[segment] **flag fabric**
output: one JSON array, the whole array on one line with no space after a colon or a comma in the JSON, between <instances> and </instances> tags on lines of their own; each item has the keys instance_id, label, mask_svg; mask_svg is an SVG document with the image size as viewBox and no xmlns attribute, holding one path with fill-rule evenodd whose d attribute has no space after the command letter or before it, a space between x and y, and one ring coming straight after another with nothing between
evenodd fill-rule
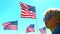
<instances>
[{"instance_id":1,"label":"flag fabric","mask_svg":"<svg viewBox=\"0 0 60 34\"><path fill-rule=\"evenodd\" d=\"M33 32L35 32L34 25L35 24L31 24L27 27L26 32L26 33Z\"/></svg>"},{"instance_id":2,"label":"flag fabric","mask_svg":"<svg viewBox=\"0 0 60 34\"><path fill-rule=\"evenodd\" d=\"M22 14L21 12L21 18L31 18L36 19L36 14L35 7L33 6L28 5L21 2L20 1L21 10Z\"/></svg>"},{"instance_id":3,"label":"flag fabric","mask_svg":"<svg viewBox=\"0 0 60 34\"><path fill-rule=\"evenodd\" d=\"M3 23L4 30L17 30L18 26L18 22L16 21L11 21L9 22Z\"/></svg>"},{"instance_id":4,"label":"flag fabric","mask_svg":"<svg viewBox=\"0 0 60 34\"><path fill-rule=\"evenodd\" d=\"M40 34L46 34L46 28L44 27L45 28L41 28L38 30L42 33Z\"/></svg>"}]
</instances>

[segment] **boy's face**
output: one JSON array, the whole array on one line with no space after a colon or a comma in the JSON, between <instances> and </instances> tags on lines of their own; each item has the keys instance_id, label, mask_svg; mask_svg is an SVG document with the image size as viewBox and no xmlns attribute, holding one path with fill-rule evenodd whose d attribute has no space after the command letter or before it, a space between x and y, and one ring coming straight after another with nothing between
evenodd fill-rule
<instances>
[{"instance_id":1,"label":"boy's face","mask_svg":"<svg viewBox=\"0 0 60 34\"><path fill-rule=\"evenodd\" d=\"M46 27L49 28L53 26L54 26L55 22L55 18L53 17L52 17L47 21L45 21Z\"/></svg>"}]
</instances>

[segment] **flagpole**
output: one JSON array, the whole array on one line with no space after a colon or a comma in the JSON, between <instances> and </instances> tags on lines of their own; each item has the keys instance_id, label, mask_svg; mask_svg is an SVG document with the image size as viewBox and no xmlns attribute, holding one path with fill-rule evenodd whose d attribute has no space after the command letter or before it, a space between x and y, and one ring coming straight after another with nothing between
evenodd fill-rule
<instances>
[{"instance_id":1,"label":"flagpole","mask_svg":"<svg viewBox=\"0 0 60 34\"><path fill-rule=\"evenodd\" d=\"M18 26L17 28L17 34L18 34Z\"/></svg>"},{"instance_id":2,"label":"flagpole","mask_svg":"<svg viewBox=\"0 0 60 34\"><path fill-rule=\"evenodd\" d=\"M38 28L37 17L37 13L36 16L36 28L37 34L38 34Z\"/></svg>"},{"instance_id":3,"label":"flagpole","mask_svg":"<svg viewBox=\"0 0 60 34\"><path fill-rule=\"evenodd\" d=\"M17 23L17 30L16 28L17 34L18 34L18 21L16 19Z\"/></svg>"}]
</instances>

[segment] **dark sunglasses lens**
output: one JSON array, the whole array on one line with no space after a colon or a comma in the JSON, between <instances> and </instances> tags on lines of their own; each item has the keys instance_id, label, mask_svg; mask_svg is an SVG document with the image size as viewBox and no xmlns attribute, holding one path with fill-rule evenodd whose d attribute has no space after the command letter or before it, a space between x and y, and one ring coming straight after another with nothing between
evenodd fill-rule
<instances>
[{"instance_id":1,"label":"dark sunglasses lens","mask_svg":"<svg viewBox=\"0 0 60 34\"><path fill-rule=\"evenodd\" d=\"M51 15L47 15L45 18L45 20L49 20L51 17Z\"/></svg>"}]
</instances>

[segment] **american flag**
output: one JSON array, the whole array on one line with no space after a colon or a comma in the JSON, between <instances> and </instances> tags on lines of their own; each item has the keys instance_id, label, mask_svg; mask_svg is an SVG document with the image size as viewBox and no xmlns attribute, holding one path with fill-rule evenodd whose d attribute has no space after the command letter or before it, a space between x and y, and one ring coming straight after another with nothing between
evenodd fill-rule
<instances>
[{"instance_id":1,"label":"american flag","mask_svg":"<svg viewBox=\"0 0 60 34\"><path fill-rule=\"evenodd\" d=\"M17 28L18 24L18 22L16 21L12 21L4 23L3 22L3 26L4 30L17 30L18 26Z\"/></svg>"},{"instance_id":2,"label":"american flag","mask_svg":"<svg viewBox=\"0 0 60 34\"><path fill-rule=\"evenodd\" d=\"M33 32L35 32L34 25L35 24L31 24L27 27L26 32L26 33Z\"/></svg>"},{"instance_id":3,"label":"american flag","mask_svg":"<svg viewBox=\"0 0 60 34\"><path fill-rule=\"evenodd\" d=\"M24 18L31 18L36 19L36 14L35 7L33 6L28 5L21 2L20 1L21 10L22 14L21 12L21 17Z\"/></svg>"},{"instance_id":4,"label":"american flag","mask_svg":"<svg viewBox=\"0 0 60 34\"><path fill-rule=\"evenodd\" d=\"M44 27L39 29L41 33L42 34L46 34L46 28Z\"/></svg>"}]
</instances>

